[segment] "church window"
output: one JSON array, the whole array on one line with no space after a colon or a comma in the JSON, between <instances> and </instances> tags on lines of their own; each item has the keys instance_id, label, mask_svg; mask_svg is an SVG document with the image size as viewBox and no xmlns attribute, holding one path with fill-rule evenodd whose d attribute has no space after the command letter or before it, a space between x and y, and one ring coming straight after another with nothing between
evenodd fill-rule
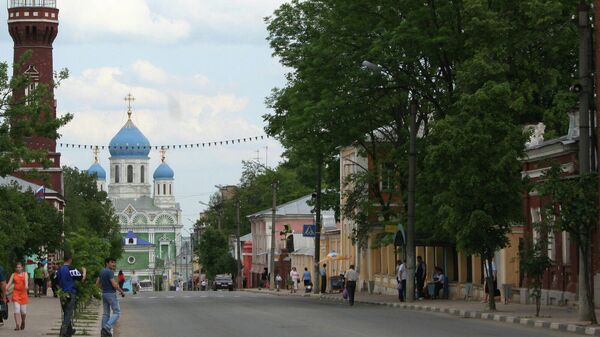
<instances>
[{"instance_id":1,"label":"church window","mask_svg":"<svg viewBox=\"0 0 600 337\"><path fill-rule=\"evenodd\" d=\"M163 195L166 195L166 184L163 184Z\"/></svg>"},{"instance_id":2,"label":"church window","mask_svg":"<svg viewBox=\"0 0 600 337\"><path fill-rule=\"evenodd\" d=\"M169 184L169 195L172 195L172 186L173 185Z\"/></svg>"},{"instance_id":3,"label":"church window","mask_svg":"<svg viewBox=\"0 0 600 337\"><path fill-rule=\"evenodd\" d=\"M136 260L134 256L129 256L127 260L129 264L134 264Z\"/></svg>"},{"instance_id":4,"label":"church window","mask_svg":"<svg viewBox=\"0 0 600 337\"><path fill-rule=\"evenodd\" d=\"M119 165L115 165L115 169L114 167L115 173L115 183L119 183L120 181L120 170Z\"/></svg>"},{"instance_id":5,"label":"church window","mask_svg":"<svg viewBox=\"0 0 600 337\"><path fill-rule=\"evenodd\" d=\"M133 238L129 238L128 240L128 244L133 245L134 243L134 239Z\"/></svg>"},{"instance_id":6,"label":"church window","mask_svg":"<svg viewBox=\"0 0 600 337\"><path fill-rule=\"evenodd\" d=\"M133 167L132 165L128 165L127 168L127 183L133 183Z\"/></svg>"},{"instance_id":7,"label":"church window","mask_svg":"<svg viewBox=\"0 0 600 337\"><path fill-rule=\"evenodd\" d=\"M156 184L156 194L159 195L160 195L160 184Z\"/></svg>"},{"instance_id":8,"label":"church window","mask_svg":"<svg viewBox=\"0 0 600 337\"><path fill-rule=\"evenodd\" d=\"M143 183L145 182L145 168L143 164L140 169L140 182Z\"/></svg>"}]
</instances>

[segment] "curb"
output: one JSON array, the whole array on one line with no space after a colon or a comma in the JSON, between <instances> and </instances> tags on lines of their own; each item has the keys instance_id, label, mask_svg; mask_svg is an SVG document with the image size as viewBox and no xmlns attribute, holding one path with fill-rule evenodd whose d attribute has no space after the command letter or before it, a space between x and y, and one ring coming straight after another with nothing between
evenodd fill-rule
<instances>
[{"instance_id":1,"label":"curb","mask_svg":"<svg viewBox=\"0 0 600 337\"><path fill-rule=\"evenodd\" d=\"M359 303L405 309L410 310L430 312L443 313L464 318L470 318L516 324L543 329L567 332L590 336L600 336L600 326L590 326L567 323L561 323L553 322L531 318L523 318L512 316L492 313L474 310L468 310L453 308L444 308L428 305L413 304L407 303L382 302L363 300L355 300L355 303ZM345 302L345 300L339 296L312 294L313 293L306 294L294 295L282 292L276 293L269 291L255 291L246 289L247 292L280 296L314 297L323 300L338 302Z\"/></svg>"}]
</instances>

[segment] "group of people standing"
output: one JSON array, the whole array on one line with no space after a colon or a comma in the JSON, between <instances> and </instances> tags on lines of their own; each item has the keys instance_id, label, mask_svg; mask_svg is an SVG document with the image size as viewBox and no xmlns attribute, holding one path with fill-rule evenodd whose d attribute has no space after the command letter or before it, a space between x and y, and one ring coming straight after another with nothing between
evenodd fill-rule
<instances>
[{"instance_id":1,"label":"group of people standing","mask_svg":"<svg viewBox=\"0 0 600 337\"><path fill-rule=\"evenodd\" d=\"M76 282L84 282L88 273L85 267L81 267L81 271L72 265L74 259L68 254L64 254L64 264L59 268L52 266L52 272L47 275L51 278L55 297L58 296L58 289L60 289L60 304L62 311L62 319L59 337L72 337L76 332L73 326L73 318L77 302L77 289ZM14 312L15 326L14 331L24 330L26 325L27 306L29 298L29 274L25 271L22 263L18 262L15 266L15 271L7 280L3 269L0 265L0 301L1 307L7 307L9 302L12 302ZM103 309L101 337L112 336L112 330L120 315L120 308L117 293L124 297L124 291L115 278L114 272L117 261L113 258L106 258L104 267L100 272L96 280L96 286L100 288L102 292ZM36 277L45 275L34 271L34 293L36 297L44 292L37 292L43 289L43 284L35 281ZM12 297L8 299L8 289L12 288ZM3 318L0 313L0 328L4 325Z\"/></svg>"},{"instance_id":2,"label":"group of people standing","mask_svg":"<svg viewBox=\"0 0 600 337\"><path fill-rule=\"evenodd\" d=\"M421 256L417 256L417 260L415 274L415 287L417 297L420 301L426 297L425 290L426 285L425 282L427 278L427 267ZM406 293L407 269L405 264L402 260L398 260L397 263L396 276L399 301L404 302L406 298ZM432 282L434 285L434 291L433 298L437 298L441 289L443 290L446 279L443 269L437 266L434 269L434 273L432 278Z\"/></svg>"}]
</instances>

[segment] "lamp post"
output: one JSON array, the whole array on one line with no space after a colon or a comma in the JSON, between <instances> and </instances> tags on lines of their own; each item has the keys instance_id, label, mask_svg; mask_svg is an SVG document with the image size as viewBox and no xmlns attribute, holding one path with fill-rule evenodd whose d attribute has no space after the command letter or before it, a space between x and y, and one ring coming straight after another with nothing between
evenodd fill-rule
<instances>
[{"instance_id":1,"label":"lamp post","mask_svg":"<svg viewBox=\"0 0 600 337\"><path fill-rule=\"evenodd\" d=\"M416 147L417 131L416 118L418 106L414 91L410 93L412 97L410 104L409 129L410 134L409 139L409 152L408 193L406 243L406 259L407 281L406 293L408 301L415 301L415 274L416 260L415 243L414 239L415 235L415 211L416 179ZM362 64L364 67L374 72L381 74L385 73L384 69L380 66L365 60Z\"/></svg>"}]
</instances>

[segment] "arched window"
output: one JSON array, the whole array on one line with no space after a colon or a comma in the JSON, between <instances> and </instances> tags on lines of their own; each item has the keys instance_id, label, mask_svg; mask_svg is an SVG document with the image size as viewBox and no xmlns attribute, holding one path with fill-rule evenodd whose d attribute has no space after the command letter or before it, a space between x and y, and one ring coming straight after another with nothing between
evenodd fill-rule
<instances>
[{"instance_id":1,"label":"arched window","mask_svg":"<svg viewBox=\"0 0 600 337\"><path fill-rule=\"evenodd\" d=\"M173 185L169 184L169 195L172 195L172 186Z\"/></svg>"},{"instance_id":2,"label":"arched window","mask_svg":"<svg viewBox=\"0 0 600 337\"><path fill-rule=\"evenodd\" d=\"M114 169L115 171L115 183L119 183L120 181L120 170L119 165L115 165Z\"/></svg>"},{"instance_id":3,"label":"arched window","mask_svg":"<svg viewBox=\"0 0 600 337\"><path fill-rule=\"evenodd\" d=\"M156 189L156 194L159 195L160 195L160 184L157 183L156 186L155 191Z\"/></svg>"},{"instance_id":4,"label":"arched window","mask_svg":"<svg viewBox=\"0 0 600 337\"><path fill-rule=\"evenodd\" d=\"M128 165L127 168L127 182L129 183L133 183L133 167L132 165Z\"/></svg>"},{"instance_id":5,"label":"arched window","mask_svg":"<svg viewBox=\"0 0 600 337\"><path fill-rule=\"evenodd\" d=\"M143 183L145 182L145 168L143 164L140 169L140 182Z\"/></svg>"},{"instance_id":6,"label":"arched window","mask_svg":"<svg viewBox=\"0 0 600 337\"><path fill-rule=\"evenodd\" d=\"M163 184L163 195L166 195L166 184Z\"/></svg>"}]
</instances>

